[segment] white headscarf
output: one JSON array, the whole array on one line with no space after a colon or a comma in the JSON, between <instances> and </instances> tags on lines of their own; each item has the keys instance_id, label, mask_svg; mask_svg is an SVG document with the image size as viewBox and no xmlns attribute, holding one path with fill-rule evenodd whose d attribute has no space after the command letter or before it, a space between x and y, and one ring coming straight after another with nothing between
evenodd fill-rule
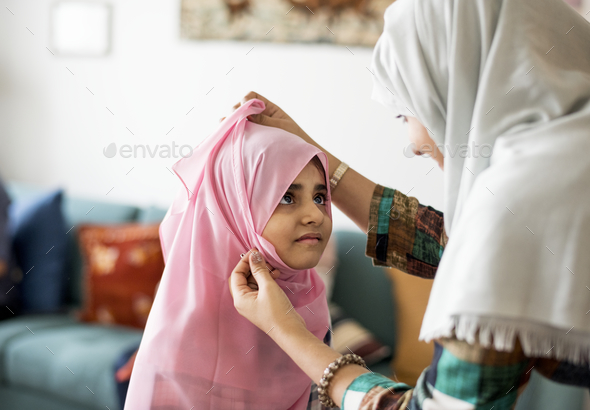
<instances>
[{"instance_id":1,"label":"white headscarf","mask_svg":"<svg viewBox=\"0 0 590 410\"><path fill-rule=\"evenodd\" d=\"M421 331L421 341L451 335L453 328L458 338L493 346L499 350L511 350L518 335L526 354L564 359L577 363L590 360L590 256L590 24L561 0L398 0L386 9L384 30L374 50L372 67L375 79L372 98L394 109L397 113L416 117L429 131L444 155L444 223L450 239L439 265Z\"/></svg>"}]
</instances>

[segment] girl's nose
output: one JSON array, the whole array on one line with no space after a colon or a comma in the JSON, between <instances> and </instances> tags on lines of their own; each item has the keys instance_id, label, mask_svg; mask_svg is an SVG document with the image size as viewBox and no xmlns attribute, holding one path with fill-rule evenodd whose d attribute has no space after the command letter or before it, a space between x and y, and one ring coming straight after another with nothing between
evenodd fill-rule
<instances>
[{"instance_id":1,"label":"girl's nose","mask_svg":"<svg viewBox=\"0 0 590 410\"><path fill-rule=\"evenodd\" d=\"M302 222L305 224L316 223L314 224L321 225L323 222L324 216L323 212L319 209L318 205L313 201L308 201L303 208L303 213Z\"/></svg>"}]
</instances>

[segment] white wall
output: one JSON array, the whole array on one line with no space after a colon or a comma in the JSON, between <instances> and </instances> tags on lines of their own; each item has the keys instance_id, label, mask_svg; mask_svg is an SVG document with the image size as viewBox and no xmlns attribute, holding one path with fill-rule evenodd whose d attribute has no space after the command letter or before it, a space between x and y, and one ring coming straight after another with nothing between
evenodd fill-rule
<instances>
[{"instance_id":1,"label":"white wall","mask_svg":"<svg viewBox=\"0 0 590 410\"><path fill-rule=\"evenodd\" d=\"M0 0L0 174L5 178L47 186L63 185L70 193L110 201L169 206L181 182L167 170L176 159L142 159L106 158L102 151L109 143L126 144L187 144L194 146L218 126L218 119L230 112L231 106L250 90L255 90L278 104L324 147L374 181L411 193L423 203L442 210L442 173L431 158L405 158L402 151L407 141L405 126L390 111L370 99L372 80L368 69L372 49L350 47L354 55L342 46L283 44L183 40L179 38L179 1L133 0L113 1L113 50L107 58L63 58L49 53L49 12L52 0L21 1ZM335 211L335 228L355 226L341 214Z\"/></svg>"}]
</instances>

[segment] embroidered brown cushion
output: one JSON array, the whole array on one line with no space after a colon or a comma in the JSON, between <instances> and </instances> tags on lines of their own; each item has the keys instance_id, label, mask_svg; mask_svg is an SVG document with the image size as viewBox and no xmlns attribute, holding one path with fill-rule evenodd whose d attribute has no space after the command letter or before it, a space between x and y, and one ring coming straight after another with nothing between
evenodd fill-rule
<instances>
[{"instance_id":1,"label":"embroidered brown cushion","mask_svg":"<svg viewBox=\"0 0 590 410\"><path fill-rule=\"evenodd\" d=\"M159 224L132 224L109 225L85 224L79 226L79 242L84 261L84 306L78 317L83 321L125 325L143 329L145 325L154 298L156 287L163 273L164 265L158 230Z\"/></svg>"}]
</instances>

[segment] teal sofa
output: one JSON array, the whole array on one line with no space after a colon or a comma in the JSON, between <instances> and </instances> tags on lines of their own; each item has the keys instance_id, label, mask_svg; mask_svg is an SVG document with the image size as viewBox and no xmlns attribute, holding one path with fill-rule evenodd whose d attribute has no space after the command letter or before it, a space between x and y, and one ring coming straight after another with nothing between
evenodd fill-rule
<instances>
[{"instance_id":1,"label":"teal sofa","mask_svg":"<svg viewBox=\"0 0 590 410\"><path fill-rule=\"evenodd\" d=\"M21 315L0 322L0 410L65 410L120 409L114 377L115 364L121 355L139 344L142 334L136 329L123 326L82 323L76 320L72 312L81 306L83 293L81 279L82 263L74 228L70 246L71 250L67 281L66 311L62 314ZM391 280L382 268L372 266L370 259L364 256L365 236L357 232L336 231L339 263L332 298L347 314L360 322L394 353L396 344L396 319ZM83 223L126 223L131 222L152 223L161 221L167 210L154 207L143 208L73 197L65 193L62 209L69 227ZM557 409L582 410L584 390L555 384L534 374L530 385L517 406L517 410L550 410ZM7 180L6 188L13 201L49 190ZM390 376L390 357L370 368L376 372Z\"/></svg>"},{"instance_id":2,"label":"teal sofa","mask_svg":"<svg viewBox=\"0 0 590 410\"><path fill-rule=\"evenodd\" d=\"M65 286L66 290L63 313L57 314L39 314L19 315L0 322L0 409L21 410L37 409L60 410L120 409L114 377L114 365L123 352L139 344L142 334L139 330L124 326L111 326L79 322L73 314L74 310L80 308L82 303L82 260L77 243L77 230L73 229L68 235L69 260ZM72 197L64 193L62 204L62 210L68 227L77 226L81 223L100 223L159 222L167 210L153 207L141 208L133 206ZM7 192L13 201L29 198L51 189L6 180Z\"/></svg>"}]
</instances>

